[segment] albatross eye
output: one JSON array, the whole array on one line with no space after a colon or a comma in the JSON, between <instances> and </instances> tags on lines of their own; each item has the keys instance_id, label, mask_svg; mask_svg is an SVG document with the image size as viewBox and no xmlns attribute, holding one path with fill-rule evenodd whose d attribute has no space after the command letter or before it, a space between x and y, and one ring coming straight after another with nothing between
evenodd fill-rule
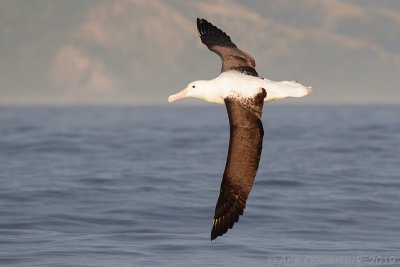
<instances>
[{"instance_id":1,"label":"albatross eye","mask_svg":"<svg viewBox=\"0 0 400 267\"><path fill-rule=\"evenodd\" d=\"M192 85L192 88L195 88L195 85Z\"/></svg>"}]
</instances>

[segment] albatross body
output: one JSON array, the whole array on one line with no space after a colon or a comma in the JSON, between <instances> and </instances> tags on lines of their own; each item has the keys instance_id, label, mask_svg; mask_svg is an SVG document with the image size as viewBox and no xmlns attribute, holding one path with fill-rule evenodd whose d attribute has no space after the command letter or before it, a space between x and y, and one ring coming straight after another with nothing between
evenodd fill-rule
<instances>
[{"instance_id":1,"label":"albatross body","mask_svg":"<svg viewBox=\"0 0 400 267\"><path fill-rule=\"evenodd\" d=\"M230 70L221 73L219 76L211 80L202 80L190 83L187 88L186 88L177 94L170 96L168 100L171 102L184 97L191 97L200 98L209 102L220 104L225 104L225 99L230 96L233 97L235 96L239 98L244 97L254 97L261 88L265 88L267 95L264 99L264 102L278 100L290 97L300 97L304 96L310 92L310 87L304 87L296 81L289 81L275 82L264 78L252 76L246 74L235 70Z\"/></svg>"},{"instance_id":2,"label":"albatross body","mask_svg":"<svg viewBox=\"0 0 400 267\"><path fill-rule=\"evenodd\" d=\"M178 93L167 98L169 102L188 97L200 98L209 102L226 105L230 126L230 139L227 159L220 190L220 194L216 205L214 218L211 233L211 240L226 233L238 221L246 206L246 202L254 181L258 168L262 148L263 134L263 126L260 119L264 102L272 101L292 97L302 97L311 92L311 87L305 87L295 81L274 82L259 76L255 69L255 61L253 57L240 49L233 43L227 34L204 19L197 18L197 28L201 41L212 51L218 54L222 61L222 70L219 76L211 80L200 80L189 83L187 87Z\"/></svg>"}]
</instances>

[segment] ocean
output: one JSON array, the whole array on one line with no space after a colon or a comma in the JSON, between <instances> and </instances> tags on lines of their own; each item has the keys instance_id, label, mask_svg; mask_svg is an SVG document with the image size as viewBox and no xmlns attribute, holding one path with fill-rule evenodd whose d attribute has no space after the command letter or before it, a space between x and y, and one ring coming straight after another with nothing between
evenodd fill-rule
<instances>
[{"instance_id":1,"label":"ocean","mask_svg":"<svg viewBox=\"0 0 400 267\"><path fill-rule=\"evenodd\" d=\"M184 106L179 105L128 107L0 107L0 266L267 266L400 266L400 106L300 106L284 104L265 104L262 118L265 132L263 150L258 173L248 200L244 215L227 234L210 242L210 231L228 148L229 127L224 105Z\"/></svg>"}]
</instances>

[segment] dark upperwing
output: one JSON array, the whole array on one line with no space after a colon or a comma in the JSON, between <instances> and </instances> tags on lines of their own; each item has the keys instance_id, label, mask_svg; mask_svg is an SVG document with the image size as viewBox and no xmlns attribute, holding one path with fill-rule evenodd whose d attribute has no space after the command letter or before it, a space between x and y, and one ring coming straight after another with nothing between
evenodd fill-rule
<instances>
[{"instance_id":1,"label":"dark upperwing","mask_svg":"<svg viewBox=\"0 0 400 267\"><path fill-rule=\"evenodd\" d=\"M200 38L203 44L205 44L209 49L217 54L221 57L222 63L222 67L221 72L232 70L237 70L253 76L259 76L255 69L255 61L253 57L245 52L241 50L233 43L228 35L224 32L204 19L197 18L197 27Z\"/></svg>"},{"instance_id":2,"label":"dark upperwing","mask_svg":"<svg viewBox=\"0 0 400 267\"><path fill-rule=\"evenodd\" d=\"M261 120L262 111L264 100L266 93L263 88L262 91L249 101L241 101L235 98L226 98L225 102L228 114L230 126L230 136L229 149L227 159L220 190L220 194L216 205L211 234L211 240L226 233L239 219L239 215L243 215L243 212L246 206L246 202L254 181L257 172L262 149L263 135L263 126Z\"/></svg>"}]
</instances>

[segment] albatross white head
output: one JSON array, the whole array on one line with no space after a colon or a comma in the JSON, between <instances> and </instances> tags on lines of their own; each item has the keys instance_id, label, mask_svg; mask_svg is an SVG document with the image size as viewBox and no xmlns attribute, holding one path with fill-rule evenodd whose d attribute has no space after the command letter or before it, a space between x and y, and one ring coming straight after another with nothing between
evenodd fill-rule
<instances>
[{"instance_id":1,"label":"albatross white head","mask_svg":"<svg viewBox=\"0 0 400 267\"><path fill-rule=\"evenodd\" d=\"M172 102L179 99L184 98L190 97L195 98L199 98L205 100L209 102L218 103L225 103L223 102L223 98L220 94L219 95L220 91L216 89L214 85L211 81L203 80L200 80L189 83L187 87L181 91L175 94L169 96L168 101L168 102Z\"/></svg>"}]
</instances>

